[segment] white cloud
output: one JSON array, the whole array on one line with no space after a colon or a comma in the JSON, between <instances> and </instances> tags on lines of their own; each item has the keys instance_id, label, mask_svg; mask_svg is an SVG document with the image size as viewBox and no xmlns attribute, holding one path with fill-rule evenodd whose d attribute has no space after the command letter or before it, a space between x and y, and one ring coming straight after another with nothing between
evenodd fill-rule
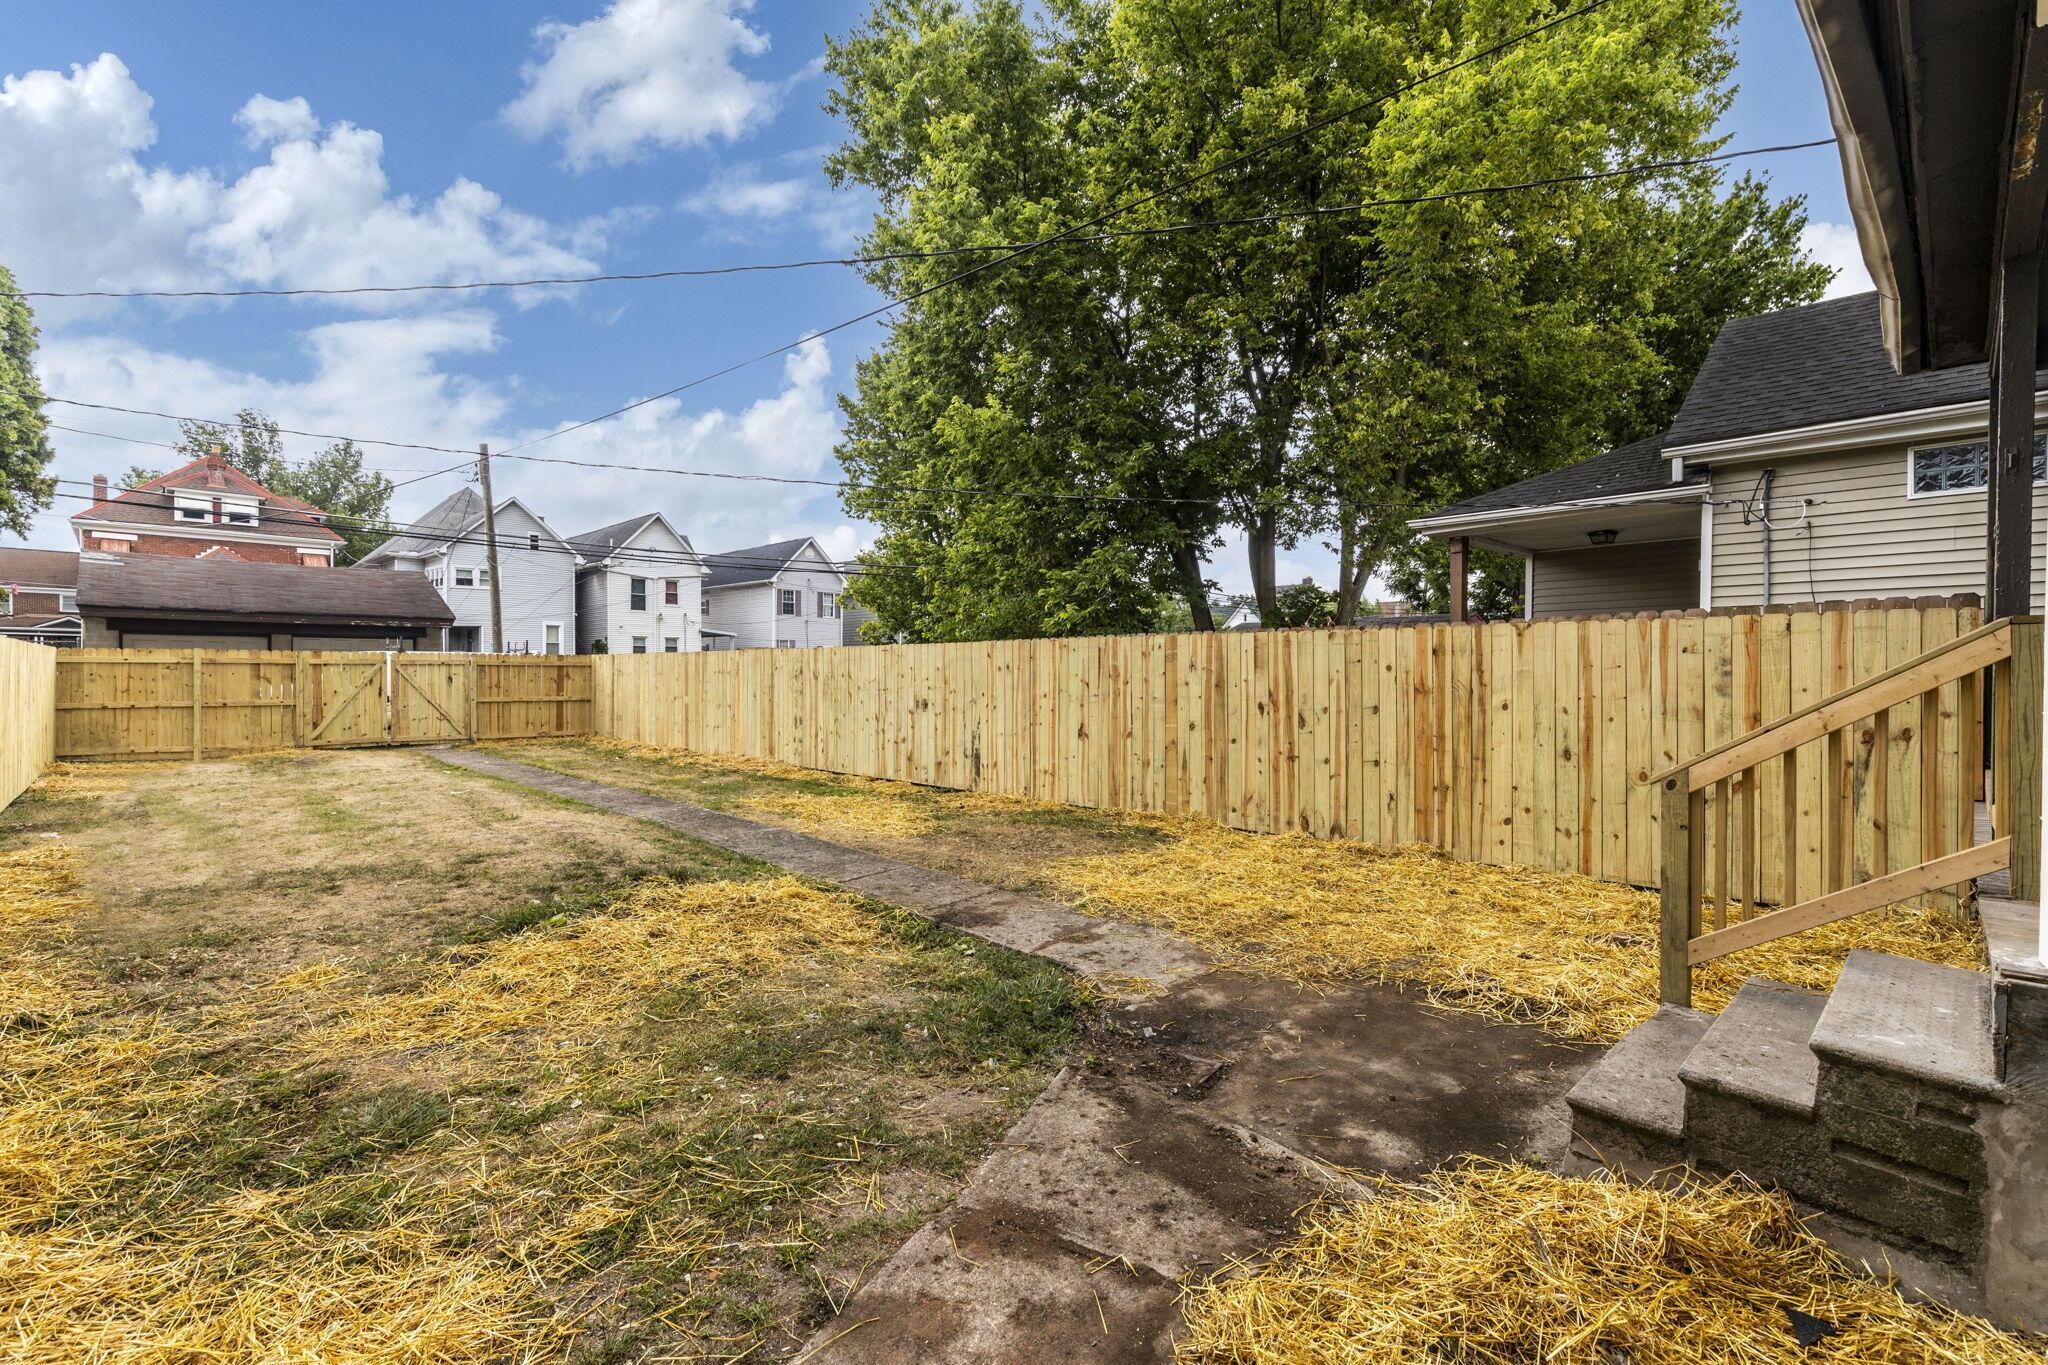
<instances>
[{"instance_id":1,"label":"white cloud","mask_svg":"<svg viewBox=\"0 0 2048 1365\"><path fill-rule=\"evenodd\" d=\"M80 289L332 286L450 281L487 275L588 273L597 267L587 253L602 243L603 224L562 229L507 207L496 194L468 179L457 179L430 202L393 192L383 165L383 138L346 122L322 125L305 100L253 96L235 117L249 144L268 158L232 181L206 169L183 171L146 163L143 156L157 139L150 99L117 56L104 54L71 72L35 71L0 82L0 243L0 255L27 288ZM84 307L39 306L45 324L81 315ZM375 295L353 299L358 306L383 308L390 300Z\"/></svg>"},{"instance_id":2,"label":"white cloud","mask_svg":"<svg viewBox=\"0 0 2048 1365\"><path fill-rule=\"evenodd\" d=\"M320 127L307 100L302 97L281 101L259 94L251 98L235 116L236 123L244 129L245 139L250 147L262 147L275 142L312 138Z\"/></svg>"},{"instance_id":3,"label":"white cloud","mask_svg":"<svg viewBox=\"0 0 2048 1365\"><path fill-rule=\"evenodd\" d=\"M680 206L686 211L719 221L730 238L743 239L763 227L799 221L820 240L835 245L852 243L868 215L867 200L857 192L834 191L819 175L780 176L751 164L719 171L701 188L682 199ZM801 153L785 160L816 161L810 154Z\"/></svg>"},{"instance_id":4,"label":"white cloud","mask_svg":"<svg viewBox=\"0 0 2048 1365\"><path fill-rule=\"evenodd\" d=\"M765 54L770 39L738 17L752 0L615 0L600 16L579 24L545 23L534 31L543 55L522 67L523 91L503 112L509 124L529 138L559 136L567 165L580 169L597 162L625 162L654 148L699 146L716 138L735 139L774 111L782 86L742 73L736 60Z\"/></svg>"},{"instance_id":5,"label":"white cloud","mask_svg":"<svg viewBox=\"0 0 2048 1365\"><path fill-rule=\"evenodd\" d=\"M1828 222L1812 222L1802 231L1799 246L1810 258L1834 269L1836 273L1824 296L1830 298L1868 291L1874 287L1865 264L1855 228L1851 225Z\"/></svg>"},{"instance_id":6,"label":"white cloud","mask_svg":"<svg viewBox=\"0 0 2048 1365\"><path fill-rule=\"evenodd\" d=\"M484 439L501 451L544 433L511 420L516 381L485 383L457 373L451 362L496 350L501 339L488 313L452 312L424 316L353 320L309 329L301 338L308 366L302 378L278 378L101 335L74 336L37 354L41 377L53 393L115 394L124 406L221 418L253 405L291 429L376 436L467 451ZM829 480L839 475L832 452L838 433L831 356L821 341L788 354L778 390L740 409L687 408L680 397L660 400L611 421L572 432L533 448L531 454L556 459ZM832 487L720 479L508 459L497 462L497 491L521 498L567 535L644 511L661 511L703 551L725 550L802 534L817 535L833 555L849 557L872 539L870 530L848 520ZM52 432L63 498L38 520L30 543L54 547L71 545L68 518L94 473L117 474L133 463L161 465L169 451L61 430ZM52 406L52 419L69 426L156 442L175 438L175 427L162 420ZM366 459L400 479L460 461L458 455L365 446ZM400 488L392 510L397 520L414 518L459 486L457 473ZM324 442L287 437L287 455L304 457Z\"/></svg>"}]
</instances>

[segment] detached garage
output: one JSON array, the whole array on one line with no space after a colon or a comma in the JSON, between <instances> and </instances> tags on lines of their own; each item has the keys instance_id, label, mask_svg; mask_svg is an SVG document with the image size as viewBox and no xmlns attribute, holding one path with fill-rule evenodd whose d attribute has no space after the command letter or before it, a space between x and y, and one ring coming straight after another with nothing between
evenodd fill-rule
<instances>
[{"instance_id":1,"label":"detached garage","mask_svg":"<svg viewBox=\"0 0 2048 1365\"><path fill-rule=\"evenodd\" d=\"M453 621L452 611L422 573L291 566L209 559L89 552L79 555L77 601L86 647L288 650L411 650L429 647Z\"/></svg>"}]
</instances>

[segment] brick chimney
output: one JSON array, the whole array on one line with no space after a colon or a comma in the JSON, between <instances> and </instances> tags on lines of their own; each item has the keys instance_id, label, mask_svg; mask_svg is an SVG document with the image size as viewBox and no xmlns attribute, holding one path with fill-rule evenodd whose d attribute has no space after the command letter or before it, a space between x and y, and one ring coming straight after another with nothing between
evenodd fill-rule
<instances>
[{"instance_id":1,"label":"brick chimney","mask_svg":"<svg viewBox=\"0 0 2048 1365\"><path fill-rule=\"evenodd\" d=\"M205 459L206 481L208 487L221 488L226 486L224 471L228 465L222 446L215 444Z\"/></svg>"},{"instance_id":2,"label":"brick chimney","mask_svg":"<svg viewBox=\"0 0 2048 1365\"><path fill-rule=\"evenodd\" d=\"M109 490L108 477L103 474L96 474L93 479L93 494L95 502L104 502L108 500Z\"/></svg>"}]
</instances>

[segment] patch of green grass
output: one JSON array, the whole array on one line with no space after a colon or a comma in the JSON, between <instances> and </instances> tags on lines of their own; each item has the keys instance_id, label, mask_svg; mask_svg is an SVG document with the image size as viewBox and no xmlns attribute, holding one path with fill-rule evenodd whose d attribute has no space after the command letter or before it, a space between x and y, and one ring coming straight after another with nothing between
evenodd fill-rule
<instances>
[{"instance_id":1,"label":"patch of green grass","mask_svg":"<svg viewBox=\"0 0 2048 1365\"><path fill-rule=\"evenodd\" d=\"M363 814L343 804L328 794L315 790L306 790L295 793L297 801L317 832L324 834L344 834L359 831L369 823Z\"/></svg>"},{"instance_id":2,"label":"patch of green grass","mask_svg":"<svg viewBox=\"0 0 2048 1365\"><path fill-rule=\"evenodd\" d=\"M448 1095L399 1083L345 1097L325 1110L312 1134L287 1163L310 1178L404 1151L424 1140L446 1124L452 1111Z\"/></svg>"}]
</instances>

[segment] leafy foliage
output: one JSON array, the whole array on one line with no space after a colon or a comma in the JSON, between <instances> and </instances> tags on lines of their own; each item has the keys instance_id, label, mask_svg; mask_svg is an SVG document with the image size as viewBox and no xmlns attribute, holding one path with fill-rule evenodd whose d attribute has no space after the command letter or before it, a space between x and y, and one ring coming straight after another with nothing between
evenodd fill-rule
<instances>
[{"instance_id":1,"label":"leafy foliage","mask_svg":"<svg viewBox=\"0 0 2048 1365\"><path fill-rule=\"evenodd\" d=\"M860 365L839 454L853 478L939 491L850 493L849 506L885 527L871 558L903 570L867 575L855 591L889 634L920 640L1145 629L1170 593L1198 629L1213 624L1201 564L1233 528L1245 538L1255 601L1274 620L1278 551L1314 539L1338 553L1335 619L1351 620L1369 582L1408 541L1409 516L1659 429L1725 318L1815 297L1828 275L1797 253L1804 206L1708 167L1446 200L1446 191L1569 177L1708 152L1729 97L1731 4L1706 0L1608 7L1430 82L1401 89L1559 13L1548 0L1325 0L1251 7L1206 0L1052 0L1028 13L1014 0L878 0L864 24L829 46L830 108L848 130L826 167L837 184L866 186L879 202L864 252L905 252L1047 237L1299 130L1303 135L1116 218L1120 229L1377 203L1382 207L1195 231L1056 243L1009 264L997 253L888 261L868 270L875 286L900 297L973 272L906 305L886 343Z\"/></svg>"},{"instance_id":2,"label":"leafy foliage","mask_svg":"<svg viewBox=\"0 0 2048 1365\"><path fill-rule=\"evenodd\" d=\"M33 513L50 505L56 484L49 471L52 455L43 408L46 400L32 365L38 333L28 301L11 295L18 287L12 273L0 265L0 527L25 537Z\"/></svg>"}]
</instances>

